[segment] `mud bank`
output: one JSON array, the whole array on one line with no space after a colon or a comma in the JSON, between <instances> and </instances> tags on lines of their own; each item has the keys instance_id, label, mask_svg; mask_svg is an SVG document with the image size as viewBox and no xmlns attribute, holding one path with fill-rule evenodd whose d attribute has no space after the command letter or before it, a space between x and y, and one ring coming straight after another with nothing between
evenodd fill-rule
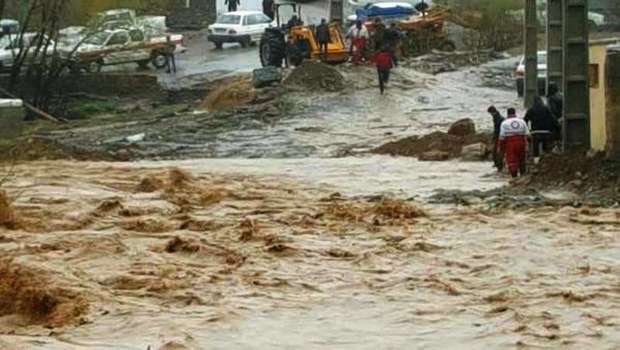
<instances>
[{"instance_id":1,"label":"mud bank","mask_svg":"<svg viewBox=\"0 0 620 350\"><path fill-rule=\"evenodd\" d=\"M5 185L17 216L36 225L2 232L0 251L39 277L52 276L66 290L75 291L89 306L77 323L50 330L33 321L13 322L14 311L0 319L0 343L3 347L37 349L145 348L174 343L191 349L289 346L308 349L337 344L339 348L352 349L420 344L432 347L451 345L469 348L512 346L550 347L612 347L620 341L617 329L620 315L618 210L583 211L569 208L487 212L451 207L441 207L405 200L400 196L350 196L344 182L319 186L282 177L250 176L219 168L222 174L199 170L195 160L177 168L131 164L61 163L33 163L16 167L16 176ZM378 173L373 179L390 188L391 175Z\"/></svg>"}]
</instances>

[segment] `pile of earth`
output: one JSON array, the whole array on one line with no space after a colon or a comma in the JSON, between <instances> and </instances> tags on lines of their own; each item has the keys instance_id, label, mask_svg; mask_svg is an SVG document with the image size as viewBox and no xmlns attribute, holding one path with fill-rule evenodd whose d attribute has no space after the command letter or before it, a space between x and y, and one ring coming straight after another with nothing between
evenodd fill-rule
<instances>
[{"instance_id":1,"label":"pile of earth","mask_svg":"<svg viewBox=\"0 0 620 350\"><path fill-rule=\"evenodd\" d=\"M529 179L520 185L531 187L547 189L551 188L568 190L582 195L599 194L620 201L620 162L608 159L602 154L597 154L581 152L569 152L562 154L548 154L543 156L538 164L532 166Z\"/></svg>"},{"instance_id":2,"label":"pile of earth","mask_svg":"<svg viewBox=\"0 0 620 350\"><path fill-rule=\"evenodd\" d=\"M471 119L463 119L453 124L447 132L438 131L424 136L413 136L393 142L387 143L373 150L372 153L396 156L418 157L421 161L443 161L461 157L467 160L482 160L488 158L492 145L492 135L485 133L476 133L475 126Z\"/></svg>"},{"instance_id":3,"label":"pile of earth","mask_svg":"<svg viewBox=\"0 0 620 350\"><path fill-rule=\"evenodd\" d=\"M433 51L432 53L417 57L403 62L403 67L411 68L425 73L436 74L455 71L462 67L472 66L476 66L504 57L499 54L490 50L483 51L459 51L451 52Z\"/></svg>"},{"instance_id":4,"label":"pile of earth","mask_svg":"<svg viewBox=\"0 0 620 350\"><path fill-rule=\"evenodd\" d=\"M320 62L308 61L304 61L301 65L295 68L284 81L284 86L301 88L305 91L315 91L319 90L333 92L344 90L345 85L343 76L336 68Z\"/></svg>"}]
</instances>

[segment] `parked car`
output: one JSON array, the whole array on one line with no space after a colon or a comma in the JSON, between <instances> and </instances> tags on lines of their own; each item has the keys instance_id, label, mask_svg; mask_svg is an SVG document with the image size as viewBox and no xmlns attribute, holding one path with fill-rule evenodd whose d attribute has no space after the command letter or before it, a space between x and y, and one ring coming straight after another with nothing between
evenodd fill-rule
<instances>
[{"instance_id":1,"label":"parked car","mask_svg":"<svg viewBox=\"0 0 620 350\"><path fill-rule=\"evenodd\" d=\"M224 43L239 43L242 47L246 47L253 43L258 43L266 28L272 26L272 20L261 12L255 11L237 11L227 13L217 18L216 22L208 27L208 41L213 42L216 48L221 49Z\"/></svg>"},{"instance_id":2,"label":"parked car","mask_svg":"<svg viewBox=\"0 0 620 350\"><path fill-rule=\"evenodd\" d=\"M543 94L546 90L547 72L547 51L538 51L538 63L537 68L538 84L538 88L539 94ZM521 97L524 95L525 87L525 57L521 57L515 71L515 79L517 92L519 97Z\"/></svg>"},{"instance_id":3,"label":"parked car","mask_svg":"<svg viewBox=\"0 0 620 350\"><path fill-rule=\"evenodd\" d=\"M106 30L90 34L77 49L74 57L68 57L74 46L66 47L64 53L72 62L71 66L73 71L84 70L88 72L100 71L103 66L130 63L136 63L141 67L147 67L150 62L158 70L167 66L167 57L164 53L167 38L164 36L148 37L141 28ZM183 50L183 35L170 35L171 42L175 44L178 52Z\"/></svg>"},{"instance_id":4,"label":"parked car","mask_svg":"<svg viewBox=\"0 0 620 350\"><path fill-rule=\"evenodd\" d=\"M33 63L41 63L45 58L49 58L54 54L55 46L56 46L54 41L45 36L41 44L41 50L45 49L45 55L42 51L36 52L36 48L39 42L39 33L24 33L21 41L19 35L6 35L0 38L0 71L8 69L12 67L16 58L22 50L28 50L24 62L27 66ZM36 62L33 62L35 59L36 54Z\"/></svg>"}]
</instances>

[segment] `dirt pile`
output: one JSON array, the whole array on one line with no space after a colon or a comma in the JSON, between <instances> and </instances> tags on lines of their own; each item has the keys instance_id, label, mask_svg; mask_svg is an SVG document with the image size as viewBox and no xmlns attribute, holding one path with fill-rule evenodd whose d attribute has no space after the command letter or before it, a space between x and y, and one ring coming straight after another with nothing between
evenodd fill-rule
<instances>
[{"instance_id":1,"label":"dirt pile","mask_svg":"<svg viewBox=\"0 0 620 350\"><path fill-rule=\"evenodd\" d=\"M16 223L16 216L9 198L6 192L0 189L0 227L13 228Z\"/></svg>"},{"instance_id":2,"label":"dirt pile","mask_svg":"<svg viewBox=\"0 0 620 350\"><path fill-rule=\"evenodd\" d=\"M543 156L538 164L532 167L530 180L523 183L522 186L527 186L539 188L560 188L569 190L581 194L593 194L598 192L610 199L620 200L620 163L605 159L602 154L596 155L591 154L589 155L584 152L572 152L564 154L550 154Z\"/></svg>"},{"instance_id":3,"label":"dirt pile","mask_svg":"<svg viewBox=\"0 0 620 350\"><path fill-rule=\"evenodd\" d=\"M210 111L220 111L249 104L255 100L256 96L256 91L251 80L247 77L241 77L225 83L220 87L211 92L203 102L202 107Z\"/></svg>"},{"instance_id":4,"label":"dirt pile","mask_svg":"<svg viewBox=\"0 0 620 350\"><path fill-rule=\"evenodd\" d=\"M491 149L492 141L491 135L485 134L478 134L462 136L450 134L438 131L421 137L417 136L410 137L393 142L387 143L373 150L372 153L396 156L418 157L422 160L445 160L459 157L464 146L480 143L487 144L487 149ZM436 154L439 157L430 157L431 153Z\"/></svg>"},{"instance_id":5,"label":"dirt pile","mask_svg":"<svg viewBox=\"0 0 620 350\"><path fill-rule=\"evenodd\" d=\"M58 327L77 323L81 317L88 311L88 302L77 293L67 289L55 286L50 278L42 276L42 273L16 264L9 260L0 261L0 316L16 314L21 316L31 323L36 324L41 324L51 327Z\"/></svg>"},{"instance_id":6,"label":"dirt pile","mask_svg":"<svg viewBox=\"0 0 620 350\"><path fill-rule=\"evenodd\" d=\"M320 90L333 92L340 91L345 88L344 78L340 72L335 68L323 63L311 61L304 61L301 65L295 68L284 81L285 85L304 89L306 91L313 91Z\"/></svg>"}]
</instances>

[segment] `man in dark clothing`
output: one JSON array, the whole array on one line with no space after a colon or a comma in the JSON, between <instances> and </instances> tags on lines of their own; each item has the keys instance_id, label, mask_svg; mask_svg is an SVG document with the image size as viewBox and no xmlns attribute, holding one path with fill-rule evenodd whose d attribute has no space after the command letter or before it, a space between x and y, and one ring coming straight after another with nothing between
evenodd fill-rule
<instances>
[{"instance_id":1,"label":"man in dark clothing","mask_svg":"<svg viewBox=\"0 0 620 350\"><path fill-rule=\"evenodd\" d=\"M171 39L170 35L166 35L166 43L164 51L165 54L167 59L166 61L167 71L168 74L175 73L177 72L176 65L175 54L176 48L176 44L171 41Z\"/></svg>"},{"instance_id":2,"label":"man in dark clothing","mask_svg":"<svg viewBox=\"0 0 620 350\"><path fill-rule=\"evenodd\" d=\"M228 5L228 10L229 12L233 12L237 11L238 5L240 5L240 0L225 0L225 5Z\"/></svg>"},{"instance_id":3,"label":"man in dark clothing","mask_svg":"<svg viewBox=\"0 0 620 350\"><path fill-rule=\"evenodd\" d=\"M289 28L296 27L294 26L299 26L303 25L303 22L296 16L298 15L293 15L289 21L288 20L287 27Z\"/></svg>"},{"instance_id":4,"label":"man in dark clothing","mask_svg":"<svg viewBox=\"0 0 620 350\"><path fill-rule=\"evenodd\" d=\"M559 91L558 87L556 83L553 82L548 85L547 103L551 112L556 120L558 121L558 128L556 132L553 136L554 140L561 140L561 121L563 117L563 95Z\"/></svg>"},{"instance_id":5,"label":"man in dark clothing","mask_svg":"<svg viewBox=\"0 0 620 350\"><path fill-rule=\"evenodd\" d=\"M493 120L494 127L493 140L493 150L492 154L495 167L501 172L504 166L503 157L500 151L499 147L499 137L502 123L505 119L501 114L496 108L495 106L490 106L487 111L492 116Z\"/></svg>"},{"instance_id":6,"label":"man in dark clothing","mask_svg":"<svg viewBox=\"0 0 620 350\"><path fill-rule=\"evenodd\" d=\"M327 60L328 45L331 41L331 36L329 26L327 23L326 19L322 19L320 25L316 29L316 38L319 43L321 56L323 60Z\"/></svg>"},{"instance_id":7,"label":"man in dark clothing","mask_svg":"<svg viewBox=\"0 0 620 350\"><path fill-rule=\"evenodd\" d=\"M386 29L380 18L376 18L374 24L374 33L373 38L375 46L375 50L378 52L382 50L384 46L385 33Z\"/></svg>"},{"instance_id":8,"label":"man in dark clothing","mask_svg":"<svg viewBox=\"0 0 620 350\"><path fill-rule=\"evenodd\" d=\"M539 157L541 148L545 152L549 152L552 147L553 136L557 133L559 126L558 122L548 107L544 103L540 96L536 96L533 105L525 114L524 121L530 125L530 130L532 131L533 147L533 153L534 157Z\"/></svg>"},{"instance_id":9,"label":"man in dark clothing","mask_svg":"<svg viewBox=\"0 0 620 350\"><path fill-rule=\"evenodd\" d=\"M393 56L388 47L386 46L376 55L375 60L376 65L378 74L380 93L383 94L385 89L385 85L389 82L390 72L393 67Z\"/></svg>"},{"instance_id":10,"label":"man in dark clothing","mask_svg":"<svg viewBox=\"0 0 620 350\"><path fill-rule=\"evenodd\" d=\"M263 13L273 21L274 17L274 0L263 0L262 5L263 9Z\"/></svg>"},{"instance_id":11,"label":"man in dark clothing","mask_svg":"<svg viewBox=\"0 0 620 350\"><path fill-rule=\"evenodd\" d=\"M557 120L560 120L563 116L563 97L558 88L557 84L553 82L549 84L547 98L549 107L552 113Z\"/></svg>"},{"instance_id":12,"label":"man in dark clothing","mask_svg":"<svg viewBox=\"0 0 620 350\"><path fill-rule=\"evenodd\" d=\"M429 6L424 0L422 0L422 1L415 5L415 9L419 12L424 16L425 16Z\"/></svg>"},{"instance_id":13,"label":"man in dark clothing","mask_svg":"<svg viewBox=\"0 0 620 350\"><path fill-rule=\"evenodd\" d=\"M398 62L396 52L400 41L401 35L399 31L396 26L396 22L391 22L389 28L385 30L384 37L385 44L388 46L393 56L393 61L395 66L398 66Z\"/></svg>"}]
</instances>

